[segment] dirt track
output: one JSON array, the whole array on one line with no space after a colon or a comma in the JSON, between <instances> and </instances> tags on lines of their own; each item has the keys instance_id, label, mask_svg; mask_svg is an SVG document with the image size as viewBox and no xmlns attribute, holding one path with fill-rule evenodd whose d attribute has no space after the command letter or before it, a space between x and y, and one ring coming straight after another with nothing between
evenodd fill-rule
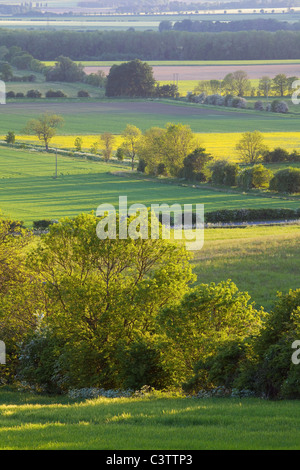
<instances>
[{"instance_id":1,"label":"dirt track","mask_svg":"<svg viewBox=\"0 0 300 470\"><path fill-rule=\"evenodd\" d=\"M300 77L300 64L280 64L276 65L248 65L234 66L228 65L206 66L153 66L154 76L156 80L168 81L173 81L176 73L176 81L178 73L178 80L196 80L223 79L228 73L243 69L248 75L250 79L259 79L263 76L266 75L272 78L278 74L282 73L288 76L293 76ZM109 73L110 67L100 67L86 67L85 72L89 74L101 70L107 75Z\"/></svg>"}]
</instances>

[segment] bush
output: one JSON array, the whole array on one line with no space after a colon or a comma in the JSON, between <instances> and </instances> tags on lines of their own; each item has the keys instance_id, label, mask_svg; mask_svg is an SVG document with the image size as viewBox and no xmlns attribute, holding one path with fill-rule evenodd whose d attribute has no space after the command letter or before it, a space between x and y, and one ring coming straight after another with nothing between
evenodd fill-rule
<instances>
[{"instance_id":1,"label":"bush","mask_svg":"<svg viewBox=\"0 0 300 470\"><path fill-rule=\"evenodd\" d=\"M10 91L6 93L6 98L9 99L15 98L15 96L16 96L14 91Z\"/></svg>"},{"instance_id":2,"label":"bush","mask_svg":"<svg viewBox=\"0 0 300 470\"><path fill-rule=\"evenodd\" d=\"M25 97L24 93L20 92L18 92L17 94L16 92L16 97L17 99L24 98Z\"/></svg>"},{"instance_id":3,"label":"bush","mask_svg":"<svg viewBox=\"0 0 300 470\"><path fill-rule=\"evenodd\" d=\"M265 167L261 164L255 165L251 168L248 168L242 171L238 176L238 186L244 189L248 190L254 188L258 189L261 188L268 188L271 180L273 176L273 172Z\"/></svg>"},{"instance_id":4,"label":"bush","mask_svg":"<svg viewBox=\"0 0 300 470\"><path fill-rule=\"evenodd\" d=\"M80 90L79 92L78 90L77 97L83 98L87 98L91 96L89 94L88 92L84 90Z\"/></svg>"},{"instance_id":5,"label":"bush","mask_svg":"<svg viewBox=\"0 0 300 470\"><path fill-rule=\"evenodd\" d=\"M16 139L15 134L13 131L9 131L5 138L6 143L9 144L14 144Z\"/></svg>"},{"instance_id":6,"label":"bush","mask_svg":"<svg viewBox=\"0 0 300 470\"><path fill-rule=\"evenodd\" d=\"M46 219L44 220L38 220L33 222L33 228L36 230L45 230L49 228L52 224L52 221L50 220L46 220Z\"/></svg>"},{"instance_id":7,"label":"bush","mask_svg":"<svg viewBox=\"0 0 300 470\"><path fill-rule=\"evenodd\" d=\"M225 209L223 210L205 213L205 223L222 223L245 222L265 221L278 220L297 220L300 216L300 209L260 208L262 209L243 209L229 210Z\"/></svg>"},{"instance_id":8,"label":"bush","mask_svg":"<svg viewBox=\"0 0 300 470\"><path fill-rule=\"evenodd\" d=\"M144 159L140 159L139 162L137 169L137 171L144 173L147 165L146 161Z\"/></svg>"},{"instance_id":9,"label":"bush","mask_svg":"<svg viewBox=\"0 0 300 470\"><path fill-rule=\"evenodd\" d=\"M64 98L68 96L63 92L64 91L58 90L56 91L52 90L48 90L45 95L47 99L48 98Z\"/></svg>"},{"instance_id":10,"label":"bush","mask_svg":"<svg viewBox=\"0 0 300 470\"><path fill-rule=\"evenodd\" d=\"M216 161L211 167L212 175L211 177L213 184L223 185L230 186L236 186L237 182L237 177L240 169L238 165L234 163L232 163L225 161Z\"/></svg>"},{"instance_id":11,"label":"bush","mask_svg":"<svg viewBox=\"0 0 300 470\"><path fill-rule=\"evenodd\" d=\"M287 168L277 172L270 182L270 189L274 191L288 193L300 193L300 169L292 168Z\"/></svg>"},{"instance_id":12,"label":"bush","mask_svg":"<svg viewBox=\"0 0 300 470\"><path fill-rule=\"evenodd\" d=\"M289 110L287 103L283 101L277 100L273 100L271 104L271 111L273 112L280 113L284 113L284 114L288 112Z\"/></svg>"},{"instance_id":13,"label":"bush","mask_svg":"<svg viewBox=\"0 0 300 470\"><path fill-rule=\"evenodd\" d=\"M264 111L265 107L264 109L264 105L262 101L258 100L259 101L256 101L254 105L254 109L260 111Z\"/></svg>"},{"instance_id":14,"label":"bush","mask_svg":"<svg viewBox=\"0 0 300 470\"><path fill-rule=\"evenodd\" d=\"M32 98L37 99L42 97L42 93L38 90L29 90L26 95L27 98Z\"/></svg>"},{"instance_id":15,"label":"bush","mask_svg":"<svg viewBox=\"0 0 300 470\"><path fill-rule=\"evenodd\" d=\"M271 151L266 151L264 155L263 156L264 162L269 163L283 162L288 161L292 158L289 154L287 150L278 147Z\"/></svg>"},{"instance_id":16,"label":"bush","mask_svg":"<svg viewBox=\"0 0 300 470\"><path fill-rule=\"evenodd\" d=\"M239 97L234 97L232 101L232 107L236 108L245 109L247 108L247 100L245 98Z\"/></svg>"}]
</instances>

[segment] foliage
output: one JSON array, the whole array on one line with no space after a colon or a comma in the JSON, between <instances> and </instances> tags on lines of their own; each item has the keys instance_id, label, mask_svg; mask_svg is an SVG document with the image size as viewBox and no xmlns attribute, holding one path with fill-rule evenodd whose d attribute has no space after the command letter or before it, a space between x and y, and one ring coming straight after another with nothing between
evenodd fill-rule
<instances>
[{"instance_id":1,"label":"foliage","mask_svg":"<svg viewBox=\"0 0 300 470\"><path fill-rule=\"evenodd\" d=\"M214 353L219 346L230 340L242 339L259 331L263 312L259 312L249 303L250 299L248 293L240 292L234 283L229 280L218 284L201 284L185 296L179 305L169 307L164 309L159 317L159 321L170 343L170 347L173 351L181 370L182 378L190 379L194 367L199 360L203 361Z\"/></svg>"},{"instance_id":2,"label":"foliage","mask_svg":"<svg viewBox=\"0 0 300 470\"><path fill-rule=\"evenodd\" d=\"M208 164L212 161L213 157L208 153L206 153L204 148L197 148L185 158L183 162L182 175L185 179L192 181L197 181L204 182L208 180L210 175L210 172L208 168Z\"/></svg>"},{"instance_id":3,"label":"foliage","mask_svg":"<svg viewBox=\"0 0 300 470\"><path fill-rule=\"evenodd\" d=\"M32 134L37 136L39 140L44 142L46 150L49 151L49 144L51 140L56 134L57 128L63 125L64 120L61 116L53 114L44 113L37 119L33 119L28 122L24 131L24 132L28 134Z\"/></svg>"},{"instance_id":4,"label":"foliage","mask_svg":"<svg viewBox=\"0 0 300 470\"><path fill-rule=\"evenodd\" d=\"M212 173L211 178L213 183L219 185L232 186L236 186L237 182L237 178L240 168L237 164L229 162L225 160L218 160L211 165L211 171Z\"/></svg>"},{"instance_id":5,"label":"foliage","mask_svg":"<svg viewBox=\"0 0 300 470\"><path fill-rule=\"evenodd\" d=\"M155 93L155 81L152 68L145 62L139 60L135 60L119 65L113 65L111 68L107 78L106 91L106 96L110 97L115 96L121 96L142 97L153 96Z\"/></svg>"},{"instance_id":6,"label":"foliage","mask_svg":"<svg viewBox=\"0 0 300 470\"><path fill-rule=\"evenodd\" d=\"M244 189L248 190L254 188L268 188L271 180L274 175L272 171L261 164L257 165L252 166L254 167L243 169L239 174L237 180L238 186Z\"/></svg>"},{"instance_id":7,"label":"foliage","mask_svg":"<svg viewBox=\"0 0 300 470\"><path fill-rule=\"evenodd\" d=\"M295 193L300 193L300 169L294 168L285 168L287 169L280 170L276 173L270 182L270 189L278 192Z\"/></svg>"},{"instance_id":8,"label":"foliage","mask_svg":"<svg viewBox=\"0 0 300 470\"><path fill-rule=\"evenodd\" d=\"M113 150L113 146L115 139L115 138L112 133L107 132L102 134L101 134L100 138L101 140L104 144L104 150L102 151L105 161L109 161L112 155Z\"/></svg>"},{"instance_id":9,"label":"foliage","mask_svg":"<svg viewBox=\"0 0 300 470\"><path fill-rule=\"evenodd\" d=\"M9 131L6 136L5 139L6 143L9 144L14 144L16 139L15 133L13 131Z\"/></svg>"},{"instance_id":10,"label":"foliage","mask_svg":"<svg viewBox=\"0 0 300 470\"><path fill-rule=\"evenodd\" d=\"M48 69L46 73L46 81L61 82L79 82L84 80L85 75L82 64L77 64L67 57L60 55L57 59L55 66Z\"/></svg>"},{"instance_id":11,"label":"foliage","mask_svg":"<svg viewBox=\"0 0 300 470\"><path fill-rule=\"evenodd\" d=\"M252 164L256 163L261 160L262 156L267 150L262 133L258 131L252 132L245 132L240 140L236 146L236 151L238 152L240 159L243 163Z\"/></svg>"},{"instance_id":12,"label":"foliage","mask_svg":"<svg viewBox=\"0 0 300 470\"><path fill-rule=\"evenodd\" d=\"M120 387L124 381L123 358L130 345L140 341L148 345L146 349L151 351L151 338L155 329L156 317L161 307L171 305L182 297L188 291L188 285L194 278L189 260L191 255L182 247L166 240L138 239L115 239L99 240L96 234L96 227L101 220L92 215L81 215L73 219L66 219L50 227L50 231L29 255L28 262L43 281L40 285L41 297L45 299L44 310L45 314L42 326L50 328L49 347L58 342L63 345L59 348L59 369L60 380L64 387L99 386L106 388ZM47 354L44 365L48 369ZM127 221L129 228L132 218ZM43 362L40 366L43 374Z\"/></svg>"}]
</instances>

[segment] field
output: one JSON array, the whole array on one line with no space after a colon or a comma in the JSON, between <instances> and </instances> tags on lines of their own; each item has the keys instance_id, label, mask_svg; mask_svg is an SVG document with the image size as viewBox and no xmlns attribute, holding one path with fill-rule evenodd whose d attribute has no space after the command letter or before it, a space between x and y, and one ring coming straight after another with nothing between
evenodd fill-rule
<instances>
[{"instance_id":1,"label":"field","mask_svg":"<svg viewBox=\"0 0 300 470\"><path fill-rule=\"evenodd\" d=\"M290 289L299 289L300 261L299 247L300 235L300 225L288 226L264 226L229 229L206 229L204 246L201 251L196 252L193 262L199 283L220 282L225 279L230 279L237 285L240 290L248 292L258 308L262 305L268 312L273 307L277 292L286 292Z\"/></svg>"},{"instance_id":2,"label":"field","mask_svg":"<svg viewBox=\"0 0 300 470\"><path fill-rule=\"evenodd\" d=\"M58 179L52 179L55 172L55 155L45 154L20 150L13 150L2 147L0 151L0 175L1 209L6 214L21 220L30 225L34 220L45 219L58 219L64 216L74 216L81 212L89 212L96 209L102 203L118 204L119 195L127 195L129 204L138 202L149 206L153 203L203 203L207 212L214 211L225 207L229 209L256 207L266 207L297 208L300 201L299 197L267 197L263 194L250 194L226 191L219 191L209 187L201 189L173 184L165 184L146 177L140 177L134 174L128 177L112 174L119 170L124 170L124 166L94 162L62 156L58 156Z\"/></svg>"},{"instance_id":3,"label":"field","mask_svg":"<svg viewBox=\"0 0 300 470\"><path fill-rule=\"evenodd\" d=\"M235 149L237 142L241 139L242 133L237 132L235 133L199 133L194 135L201 146L205 147L206 149L214 158L225 159L238 162L238 155ZM300 147L300 132L267 132L263 134L265 143L271 150L277 147L286 148L289 152ZM74 150L74 145L75 135L56 135L51 142L51 147L61 149L65 149ZM99 146L99 153L104 148L98 134L90 135L77 135L82 138L82 151L89 152L93 143L97 142ZM16 135L16 143L23 143L43 147L43 144L35 136L21 135ZM117 150L124 140L121 135L114 135L113 150ZM0 136L0 140L4 140L5 135Z\"/></svg>"},{"instance_id":4,"label":"field","mask_svg":"<svg viewBox=\"0 0 300 470\"><path fill-rule=\"evenodd\" d=\"M295 450L299 448L300 433L299 428L299 402L288 401L272 402L256 399L207 399L169 398L162 396L157 398L111 399L102 398L78 402L58 397L43 397L0 390L0 450L125 450L228 450Z\"/></svg>"},{"instance_id":5,"label":"field","mask_svg":"<svg viewBox=\"0 0 300 470\"><path fill-rule=\"evenodd\" d=\"M167 122L174 122L189 125L194 132L201 133L225 133L253 131L258 129L262 132L299 132L299 112L282 115L275 113L257 112L253 110L241 110L210 106L203 106L171 101L147 100L107 100L81 101L76 100L65 102L46 102L40 101L32 102L25 100L21 102L10 102L1 108L0 121L0 135L6 135L8 130L12 130L17 134L21 134L28 120L46 111L59 114L65 119L65 126L59 131L60 135L85 135L97 134L108 131L119 135L129 123L137 126L143 131L152 127L164 127Z\"/></svg>"}]
</instances>

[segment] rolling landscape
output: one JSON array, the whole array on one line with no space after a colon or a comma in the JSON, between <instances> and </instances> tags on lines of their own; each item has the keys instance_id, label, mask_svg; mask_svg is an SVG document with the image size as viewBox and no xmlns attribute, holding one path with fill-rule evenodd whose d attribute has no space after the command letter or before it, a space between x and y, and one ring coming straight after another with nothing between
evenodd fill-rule
<instances>
[{"instance_id":1,"label":"rolling landscape","mask_svg":"<svg viewBox=\"0 0 300 470\"><path fill-rule=\"evenodd\" d=\"M300 58L300 4L274 0L265 4L253 1L227 2L114 1L55 1L28 3L0 1L0 77L5 86L5 101L0 106L0 450L102 450L104 460L113 451L162 451L180 451L196 460L200 450L299 450L300 366L300 256L298 247L300 236ZM169 209L170 238L152 238L151 215L148 211L154 205ZM186 243L197 234L197 205L204 205L204 247L190 252ZM188 206L193 226L178 226L178 210L184 220ZM130 210L123 219L118 198L126 196ZM142 208L146 209L146 219L141 223ZM126 224L126 238L120 233ZM99 236L101 226L106 236Z\"/></svg>"}]
</instances>

